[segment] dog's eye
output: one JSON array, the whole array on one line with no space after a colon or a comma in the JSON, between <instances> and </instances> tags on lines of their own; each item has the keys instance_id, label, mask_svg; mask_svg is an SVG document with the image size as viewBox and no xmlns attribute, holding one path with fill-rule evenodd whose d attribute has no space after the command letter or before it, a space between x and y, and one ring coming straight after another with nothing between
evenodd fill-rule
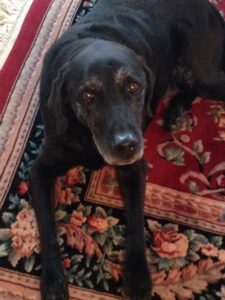
<instances>
[{"instance_id":1,"label":"dog's eye","mask_svg":"<svg viewBox=\"0 0 225 300\"><path fill-rule=\"evenodd\" d=\"M129 83L127 87L127 91L132 94L133 94L137 93L140 89L140 85L138 83L134 82L130 83Z\"/></svg>"},{"instance_id":2,"label":"dog's eye","mask_svg":"<svg viewBox=\"0 0 225 300\"><path fill-rule=\"evenodd\" d=\"M87 91L85 92L83 92L82 97L82 98L86 103L90 103L95 100L95 94L93 92Z\"/></svg>"}]
</instances>

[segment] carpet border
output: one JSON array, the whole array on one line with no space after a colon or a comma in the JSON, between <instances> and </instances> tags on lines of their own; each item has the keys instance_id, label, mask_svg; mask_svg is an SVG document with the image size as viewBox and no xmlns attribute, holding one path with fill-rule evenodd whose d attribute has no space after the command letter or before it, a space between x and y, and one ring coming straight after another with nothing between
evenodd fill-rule
<instances>
[{"instance_id":1,"label":"carpet border","mask_svg":"<svg viewBox=\"0 0 225 300\"><path fill-rule=\"evenodd\" d=\"M35 40L32 48L27 56L20 74L16 81L2 119L0 134L0 175L1 179L0 184L0 208L3 204L13 177L15 173L35 118L39 105L39 99L38 95L39 89L39 80L42 67L42 62L46 51L55 40L68 28L72 21L74 15L78 9L81 2L81 0L73 0L67 1L59 0L53 2L51 8L46 15L41 28Z\"/></svg>"},{"instance_id":2,"label":"carpet border","mask_svg":"<svg viewBox=\"0 0 225 300\"><path fill-rule=\"evenodd\" d=\"M23 273L7 270L3 268L0 268L1 287L0 288L0 299L9 300L41 300L39 290L40 282L39 278L35 276L27 275ZM114 295L102 292L99 292L82 288L75 286L69 285L70 300L82 300L86 299L101 300L118 300L123 298Z\"/></svg>"},{"instance_id":3,"label":"carpet border","mask_svg":"<svg viewBox=\"0 0 225 300\"><path fill-rule=\"evenodd\" d=\"M184 192L153 183L147 182L146 191L145 205L144 207L145 215L174 222L194 228L225 236L225 222L224 218L225 208L225 203L220 200L213 199L196 195L190 193ZM92 174L85 195L85 200L93 203L121 209L123 208L123 204L121 196L114 190L118 191L113 173L114 173L113 168L107 166L100 170L92 172ZM104 174L111 172L111 181L114 181L114 187L108 190L104 187L108 175Z\"/></svg>"}]
</instances>

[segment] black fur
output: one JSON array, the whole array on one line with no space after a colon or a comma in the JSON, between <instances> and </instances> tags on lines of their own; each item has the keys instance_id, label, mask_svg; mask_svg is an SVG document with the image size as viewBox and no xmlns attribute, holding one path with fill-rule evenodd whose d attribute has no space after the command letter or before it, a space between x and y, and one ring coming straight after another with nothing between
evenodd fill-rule
<instances>
[{"instance_id":1,"label":"black fur","mask_svg":"<svg viewBox=\"0 0 225 300\"><path fill-rule=\"evenodd\" d=\"M42 249L42 281L41 286L42 300L68 300L67 282L62 269L54 225L54 206L51 200L54 180L73 166L83 165L93 169L99 168L106 162L115 166L122 194L126 203L127 225L127 250L124 271L124 282L126 295L132 300L149 300L151 296L151 282L145 255L143 207L145 188L145 165L142 158L144 145L142 133L155 111L159 100L170 86L180 92L171 101L166 113L164 126L166 130L170 130L180 113L191 106L191 102L197 95L214 99L225 100L224 49L224 23L219 13L205 0L100 0L95 8L77 24L71 27L51 48L46 55L42 75L40 93L41 110L45 127L45 137L41 152L34 164L31 173L32 201L35 210L40 233Z\"/></svg>"}]
</instances>

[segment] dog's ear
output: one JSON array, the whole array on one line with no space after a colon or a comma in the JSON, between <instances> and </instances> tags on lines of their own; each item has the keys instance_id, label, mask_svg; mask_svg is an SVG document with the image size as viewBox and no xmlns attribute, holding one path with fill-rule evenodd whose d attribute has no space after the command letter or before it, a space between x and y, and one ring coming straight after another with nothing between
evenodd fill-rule
<instances>
[{"instance_id":1,"label":"dog's ear","mask_svg":"<svg viewBox=\"0 0 225 300\"><path fill-rule=\"evenodd\" d=\"M57 74L52 84L51 91L48 101L47 106L53 117L55 121L57 133L58 135L62 135L66 130L68 126L68 118L66 115L66 110L69 106L67 99L65 84L68 84L69 77L68 75L71 69L72 63L77 56L85 47L91 43L92 39L86 39L83 41L78 41L72 45L68 55L66 59L59 69L58 68Z\"/></svg>"},{"instance_id":2,"label":"dog's ear","mask_svg":"<svg viewBox=\"0 0 225 300\"><path fill-rule=\"evenodd\" d=\"M151 106L151 101L153 96L155 84L155 76L153 72L150 67L148 67L143 57L139 56L139 60L140 60L144 68L146 74L147 84L148 85L146 94L145 99L145 106L147 117L152 118L153 116L153 114Z\"/></svg>"},{"instance_id":3,"label":"dog's ear","mask_svg":"<svg viewBox=\"0 0 225 300\"><path fill-rule=\"evenodd\" d=\"M51 89L51 92L48 101L47 106L49 110L53 116L55 121L57 133L58 135L62 135L66 130L68 124L67 119L65 115L66 95L63 93L63 89L64 81L66 71L66 67L64 64L59 71L56 77L53 81Z\"/></svg>"}]
</instances>

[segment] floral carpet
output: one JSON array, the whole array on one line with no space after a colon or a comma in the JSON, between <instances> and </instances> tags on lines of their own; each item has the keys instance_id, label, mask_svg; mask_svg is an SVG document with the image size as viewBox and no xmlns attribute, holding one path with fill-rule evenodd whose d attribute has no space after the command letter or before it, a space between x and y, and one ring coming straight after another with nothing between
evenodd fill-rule
<instances>
[{"instance_id":1,"label":"floral carpet","mask_svg":"<svg viewBox=\"0 0 225 300\"><path fill-rule=\"evenodd\" d=\"M178 123L171 134L164 132L162 128L162 118L167 99L162 100L157 112L145 135L145 157L149 167L145 205L145 232L147 247L146 252L153 279L153 299L172 300L184 300L188 299L209 300L225 299L225 103L197 98L191 110ZM14 45L3 65L0 75L0 84L3 88L1 97L0 156L0 299L40 300L39 281L41 269L39 236L33 210L30 205L30 198L28 174L33 161L37 155L43 136L43 128L38 109L38 85L41 67L41 61L47 48L72 22L76 22L95 5L95 0L85 1L45 1L42 7L34 0L31 5ZM57 180L55 186L55 212L57 233L62 255L62 263L69 278L71 299L94 299L99 300L122 299L122 269L124 256L126 227L123 204L113 168L108 166L94 172L79 165ZM211 1L223 13L225 9L225 0ZM31 22L37 8L42 11L35 22ZM27 33L28 28L32 28L33 35Z\"/></svg>"}]
</instances>

